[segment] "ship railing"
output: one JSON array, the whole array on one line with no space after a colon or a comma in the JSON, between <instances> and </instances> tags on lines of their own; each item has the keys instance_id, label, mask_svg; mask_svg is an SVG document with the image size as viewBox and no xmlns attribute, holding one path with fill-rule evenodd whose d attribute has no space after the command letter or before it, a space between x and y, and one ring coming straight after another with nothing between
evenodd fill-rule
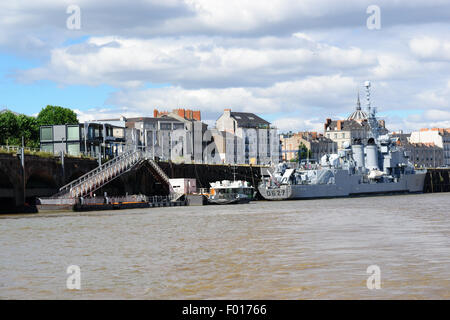
<instances>
[{"instance_id":1,"label":"ship railing","mask_svg":"<svg viewBox=\"0 0 450 320\"><path fill-rule=\"evenodd\" d=\"M229 200L234 199L236 198L236 194L232 193L228 194L219 193L214 196L215 199L225 199Z\"/></svg>"},{"instance_id":2,"label":"ship railing","mask_svg":"<svg viewBox=\"0 0 450 320\"><path fill-rule=\"evenodd\" d=\"M152 196L148 198L148 201L151 203L155 203L170 202L171 198L170 196Z\"/></svg>"},{"instance_id":3,"label":"ship railing","mask_svg":"<svg viewBox=\"0 0 450 320\"><path fill-rule=\"evenodd\" d=\"M115 203L134 202L146 202L148 201L148 197L144 195L127 195L129 196L112 197L108 197L108 202L111 203Z\"/></svg>"},{"instance_id":4,"label":"ship railing","mask_svg":"<svg viewBox=\"0 0 450 320\"><path fill-rule=\"evenodd\" d=\"M72 198L67 198L49 197L39 197L37 198L38 204L44 204L59 205L70 204L74 204L79 200Z\"/></svg>"},{"instance_id":5,"label":"ship railing","mask_svg":"<svg viewBox=\"0 0 450 320\"><path fill-rule=\"evenodd\" d=\"M84 205L101 204L102 204L106 203L106 199L103 197L93 197L91 198L82 198L81 203Z\"/></svg>"}]
</instances>

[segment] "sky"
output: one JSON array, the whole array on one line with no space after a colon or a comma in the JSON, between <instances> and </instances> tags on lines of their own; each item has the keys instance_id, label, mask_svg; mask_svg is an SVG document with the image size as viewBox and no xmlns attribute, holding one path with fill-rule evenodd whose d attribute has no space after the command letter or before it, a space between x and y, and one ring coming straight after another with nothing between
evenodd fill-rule
<instances>
[{"instance_id":1,"label":"sky","mask_svg":"<svg viewBox=\"0 0 450 320\"><path fill-rule=\"evenodd\" d=\"M124 116L153 116L153 109L170 110L181 107L202 111L202 120L212 126L225 108L243 112L253 112L271 122L282 132L312 130L321 132L326 118L345 119L355 108L358 91L364 108L365 81L371 81L371 102L390 131L410 131L425 127L450 127L450 1L398 1L262 0L137 0L133 1L109 0L88 1L84 0L17 0L0 2L0 109L6 108L29 115L35 115L48 104L73 108L81 121ZM379 16L372 10L373 5L379 7Z\"/></svg>"}]
</instances>

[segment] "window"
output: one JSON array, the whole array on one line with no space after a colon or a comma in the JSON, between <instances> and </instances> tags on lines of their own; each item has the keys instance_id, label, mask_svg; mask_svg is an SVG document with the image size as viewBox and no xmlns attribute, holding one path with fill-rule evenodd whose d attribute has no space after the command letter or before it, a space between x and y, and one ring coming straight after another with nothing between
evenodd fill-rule
<instances>
[{"instance_id":1,"label":"window","mask_svg":"<svg viewBox=\"0 0 450 320\"><path fill-rule=\"evenodd\" d=\"M94 139L94 128L90 126L88 128L88 139Z\"/></svg>"},{"instance_id":2,"label":"window","mask_svg":"<svg viewBox=\"0 0 450 320\"><path fill-rule=\"evenodd\" d=\"M160 126L161 130L171 130L171 123L161 123Z\"/></svg>"},{"instance_id":3,"label":"window","mask_svg":"<svg viewBox=\"0 0 450 320\"><path fill-rule=\"evenodd\" d=\"M52 141L53 139L53 128L51 127L42 127L41 130L41 141Z\"/></svg>"},{"instance_id":4,"label":"window","mask_svg":"<svg viewBox=\"0 0 450 320\"><path fill-rule=\"evenodd\" d=\"M71 140L74 141L80 140L80 131L78 126L68 126L67 131L67 140Z\"/></svg>"},{"instance_id":5,"label":"window","mask_svg":"<svg viewBox=\"0 0 450 320\"><path fill-rule=\"evenodd\" d=\"M42 144L41 146L41 150L44 152L46 152L53 153L54 151L53 144Z\"/></svg>"},{"instance_id":6,"label":"window","mask_svg":"<svg viewBox=\"0 0 450 320\"><path fill-rule=\"evenodd\" d=\"M68 154L76 156L79 156L80 154L80 144L78 143L68 143L67 146L67 150Z\"/></svg>"}]
</instances>

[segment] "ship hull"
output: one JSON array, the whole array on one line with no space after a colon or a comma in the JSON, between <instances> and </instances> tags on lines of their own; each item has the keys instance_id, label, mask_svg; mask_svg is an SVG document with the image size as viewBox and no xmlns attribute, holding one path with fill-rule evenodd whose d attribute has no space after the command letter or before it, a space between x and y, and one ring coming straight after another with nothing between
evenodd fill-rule
<instances>
[{"instance_id":1,"label":"ship hull","mask_svg":"<svg viewBox=\"0 0 450 320\"><path fill-rule=\"evenodd\" d=\"M268 187L262 184L258 189L262 197L267 200L307 199L322 198L348 197L355 196L378 195L402 193L419 193L423 192L424 181L426 173L415 173L417 174L402 175L397 182L383 183L360 183L360 177L356 175L348 175L336 181L336 184L318 184L290 185L286 184L275 187Z\"/></svg>"},{"instance_id":2,"label":"ship hull","mask_svg":"<svg viewBox=\"0 0 450 320\"><path fill-rule=\"evenodd\" d=\"M236 204L243 204L248 203L253 199L249 198L237 198L233 199L219 199L215 200L213 199L208 199L208 204L217 205Z\"/></svg>"}]
</instances>

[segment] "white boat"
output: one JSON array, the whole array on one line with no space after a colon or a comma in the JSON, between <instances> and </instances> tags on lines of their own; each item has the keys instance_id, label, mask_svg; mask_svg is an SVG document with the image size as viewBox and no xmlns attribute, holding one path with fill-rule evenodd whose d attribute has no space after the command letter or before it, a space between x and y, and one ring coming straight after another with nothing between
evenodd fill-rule
<instances>
[{"instance_id":1,"label":"white boat","mask_svg":"<svg viewBox=\"0 0 450 320\"><path fill-rule=\"evenodd\" d=\"M211 183L209 192L201 192L207 199L209 204L228 204L247 203L253 200L256 193L255 188L250 185L247 181L239 181L241 180L234 181L224 180Z\"/></svg>"}]
</instances>

